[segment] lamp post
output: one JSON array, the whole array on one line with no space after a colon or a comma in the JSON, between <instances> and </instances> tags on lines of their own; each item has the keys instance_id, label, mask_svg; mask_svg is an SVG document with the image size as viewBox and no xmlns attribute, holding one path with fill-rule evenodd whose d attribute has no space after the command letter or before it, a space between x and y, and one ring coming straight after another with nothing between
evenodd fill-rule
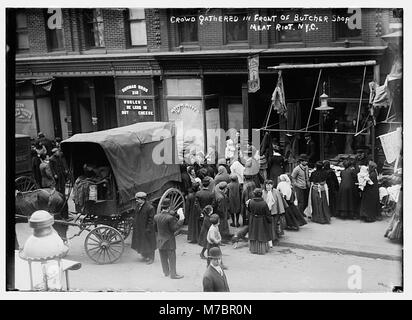
<instances>
[{"instance_id":1,"label":"lamp post","mask_svg":"<svg viewBox=\"0 0 412 320\"><path fill-rule=\"evenodd\" d=\"M28 262L30 275L30 286L32 291L36 290L41 291L62 291L63 276L62 259L67 253L69 249L63 242L57 233L52 227L54 223L54 218L49 212L42 210L38 210L33 213L29 220L30 227L34 229L33 234L29 237L20 251L19 256Z\"/></svg>"},{"instance_id":2,"label":"lamp post","mask_svg":"<svg viewBox=\"0 0 412 320\"><path fill-rule=\"evenodd\" d=\"M334 109L334 107L329 106L328 103L328 96L325 92L325 82L323 82L323 93L320 97L320 106L314 109L320 111L319 127L320 133L320 160L324 160L324 152L325 154L324 147L325 149L324 143L323 126L325 118L329 111Z\"/></svg>"}]
</instances>

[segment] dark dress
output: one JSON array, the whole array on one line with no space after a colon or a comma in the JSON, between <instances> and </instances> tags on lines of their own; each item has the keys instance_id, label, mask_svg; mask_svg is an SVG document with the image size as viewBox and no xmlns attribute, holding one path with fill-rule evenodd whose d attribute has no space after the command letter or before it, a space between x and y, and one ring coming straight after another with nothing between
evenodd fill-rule
<instances>
[{"instance_id":1,"label":"dark dress","mask_svg":"<svg viewBox=\"0 0 412 320\"><path fill-rule=\"evenodd\" d=\"M216 199L214 211L219 217L220 218L219 227L219 231L222 237L222 239L228 239L231 237L229 227L228 220L228 216L229 202L227 196L225 195L221 192L217 191L215 195ZM218 189L217 187L214 189Z\"/></svg>"},{"instance_id":2,"label":"dark dress","mask_svg":"<svg viewBox=\"0 0 412 320\"><path fill-rule=\"evenodd\" d=\"M133 224L133 232L132 239L131 248L135 250L139 253L144 256L148 256L153 255L156 248L156 239L154 223L155 210L153 206L149 203L145 202L140 209L136 208L135 213Z\"/></svg>"},{"instance_id":3,"label":"dark dress","mask_svg":"<svg viewBox=\"0 0 412 320\"><path fill-rule=\"evenodd\" d=\"M210 216L205 216L203 220L203 221L199 235L198 239L198 243L201 247L206 248L208 244L207 239L207 234L209 229L211 225L210 220Z\"/></svg>"},{"instance_id":4,"label":"dark dress","mask_svg":"<svg viewBox=\"0 0 412 320\"><path fill-rule=\"evenodd\" d=\"M196 200L196 195L192 191L187 197L185 205L185 210L186 218L188 222L188 231L187 238L189 242L193 243L197 243L200 231L200 216L201 210L199 204Z\"/></svg>"},{"instance_id":5,"label":"dark dress","mask_svg":"<svg viewBox=\"0 0 412 320\"><path fill-rule=\"evenodd\" d=\"M311 191L312 218L311 221L316 223L325 224L330 223L330 212L325 187L326 173L321 170L315 170L310 177L310 181L313 183Z\"/></svg>"},{"instance_id":6,"label":"dark dress","mask_svg":"<svg viewBox=\"0 0 412 320\"><path fill-rule=\"evenodd\" d=\"M286 229L289 230L299 230L299 226L300 227L304 225L307 224L302 212L299 209L294 203L295 198L294 193L293 191L291 197L288 201L285 196L283 198L285 202L285 211Z\"/></svg>"},{"instance_id":7,"label":"dark dress","mask_svg":"<svg viewBox=\"0 0 412 320\"><path fill-rule=\"evenodd\" d=\"M251 253L260 254L265 254L269 249L268 241L272 240L271 229L270 224L272 220L270 212L268 207L265 201L261 197L251 199L248 206L250 211L249 226L249 248Z\"/></svg>"},{"instance_id":8,"label":"dark dress","mask_svg":"<svg viewBox=\"0 0 412 320\"><path fill-rule=\"evenodd\" d=\"M338 194L337 201L337 217L343 218L347 218L352 219L358 216L359 208L359 197L358 188L356 184L357 180L356 174L353 168L348 168L341 172L341 181Z\"/></svg>"},{"instance_id":9,"label":"dark dress","mask_svg":"<svg viewBox=\"0 0 412 320\"><path fill-rule=\"evenodd\" d=\"M273 181L274 185L275 189L278 183L278 177L282 174L284 173L284 157L280 155L274 155L270 157L269 156L268 167L268 178Z\"/></svg>"},{"instance_id":10,"label":"dark dress","mask_svg":"<svg viewBox=\"0 0 412 320\"><path fill-rule=\"evenodd\" d=\"M201 210L202 210L208 205L209 205L213 206L215 199L214 193L213 192L208 190L208 188L204 188L196 192L196 198Z\"/></svg>"},{"instance_id":11,"label":"dark dress","mask_svg":"<svg viewBox=\"0 0 412 320\"><path fill-rule=\"evenodd\" d=\"M228 188L229 208L229 213L232 214L236 214L240 213L240 192L239 183L237 182L237 178L236 176L236 181L232 181L228 184Z\"/></svg>"},{"instance_id":12,"label":"dark dress","mask_svg":"<svg viewBox=\"0 0 412 320\"><path fill-rule=\"evenodd\" d=\"M336 216L336 205L337 197L339 189L339 183L335 173L334 170L330 169L326 171L326 183L328 187L329 199L329 207L331 216Z\"/></svg>"},{"instance_id":13,"label":"dark dress","mask_svg":"<svg viewBox=\"0 0 412 320\"><path fill-rule=\"evenodd\" d=\"M369 176L373 183L373 185L367 184L364 188L362 195L360 207L360 217L366 221L371 222L376 220L380 216L381 208L379 198L379 189L376 170L375 170L369 174Z\"/></svg>"},{"instance_id":14,"label":"dark dress","mask_svg":"<svg viewBox=\"0 0 412 320\"><path fill-rule=\"evenodd\" d=\"M246 206L246 201L252 198L253 196L253 191L256 187L255 183L252 181L247 181L249 182L245 182L243 186L243 190L241 196L241 206L242 224L243 226L248 225L248 222L249 210Z\"/></svg>"}]
</instances>

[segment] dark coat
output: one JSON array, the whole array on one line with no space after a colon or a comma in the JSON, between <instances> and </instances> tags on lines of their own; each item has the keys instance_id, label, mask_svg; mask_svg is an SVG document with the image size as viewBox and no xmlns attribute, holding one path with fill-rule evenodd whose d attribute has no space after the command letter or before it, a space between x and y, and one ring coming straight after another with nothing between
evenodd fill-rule
<instances>
[{"instance_id":1,"label":"dark coat","mask_svg":"<svg viewBox=\"0 0 412 320\"><path fill-rule=\"evenodd\" d=\"M202 189L197 192L196 194L196 198L198 202L201 209L204 209L207 205L211 205L214 206L215 197L213 192L209 190L206 188L207 189Z\"/></svg>"},{"instance_id":2,"label":"dark coat","mask_svg":"<svg viewBox=\"0 0 412 320\"><path fill-rule=\"evenodd\" d=\"M175 250L176 248L175 232L180 228L183 223L183 220L180 221L168 211L162 209L161 213L154 215L155 226L155 230L157 233L157 246L159 250Z\"/></svg>"},{"instance_id":3,"label":"dark coat","mask_svg":"<svg viewBox=\"0 0 412 320\"><path fill-rule=\"evenodd\" d=\"M197 243L200 231L201 226L200 221L200 216L201 210L198 202L197 202L195 194L192 191L187 197L185 205L185 214L188 224L188 232L187 237L188 241L195 242Z\"/></svg>"},{"instance_id":4,"label":"dark coat","mask_svg":"<svg viewBox=\"0 0 412 320\"><path fill-rule=\"evenodd\" d=\"M223 272L223 276L220 275L218 271L214 269L210 264L203 277L203 291L206 292L228 292L230 291L225 273Z\"/></svg>"},{"instance_id":5,"label":"dark coat","mask_svg":"<svg viewBox=\"0 0 412 320\"><path fill-rule=\"evenodd\" d=\"M211 225L210 218L209 216L205 216L203 220L203 221L199 235L198 240L198 244L203 247L206 248L208 243L207 240L207 234L209 229Z\"/></svg>"},{"instance_id":6,"label":"dark coat","mask_svg":"<svg viewBox=\"0 0 412 320\"><path fill-rule=\"evenodd\" d=\"M357 176L353 168L348 168L341 172L341 181L337 198L336 214L340 217L344 218L348 217L349 218L356 217L359 213L359 205L360 203L358 187L355 183L357 183Z\"/></svg>"},{"instance_id":7,"label":"dark coat","mask_svg":"<svg viewBox=\"0 0 412 320\"><path fill-rule=\"evenodd\" d=\"M310 140L306 145L306 153L308 157L310 163L314 164L317 160L316 144L315 143L311 138Z\"/></svg>"},{"instance_id":8,"label":"dark coat","mask_svg":"<svg viewBox=\"0 0 412 320\"><path fill-rule=\"evenodd\" d=\"M32 159L32 170L34 178L37 183L39 188L41 188L42 184L42 179L40 169L41 160L39 156L36 154Z\"/></svg>"},{"instance_id":9,"label":"dark coat","mask_svg":"<svg viewBox=\"0 0 412 320\"><path fill-rule=\"evenodd\" d=\"M188 193L188 189L192 187L192 183L189 174L187 172L183 172L181 173L182 185L182 192L186 195Z\"/></svg>"},{"instance_id":10,"label":"dark coat","mask_svg":"<svg viewBox=\"0 0 412 320\"><path fill-rule=\"evenodd\" d=\"M280 155L273 155L269 157L268 166L268 178L273 181L274 185L274 188L276 188L278 183L278 177L282 174L284 173L284 157Z\"/></svg>"},{"instance_id":11,"label":"dark coat","mask_svg":"<svg viewBox=\"0 0 412 320\"><path fill-rule=\"evenodd\" d=\"M230 233L228 221L228 216L229 202L227 196L225 195L220 191L215 191L215 196L216 200L214 209L214 213L215 213L219 216L220 220L219 225L219 231L222 237L227 237ZM215 190L219 188L215 187Z\"/></svg>"},{"instance_id":12,"label":"dark coat","mask_svg":"<svg viewBox=\"0 0 412 320\"><path fill-rule=\"evenodd\" d=\"M250 211L249 222L249 240L254 240L262 242L268 242L271 238L271 233L270 224L272 220L270 212L268 207L265 201L261 198L254 198L250 200L248 207Z\"/></svg>"},{"instance_id":13,"label":"dark coat","mask_svg":"<svg viewBox=\"0 0 412 320\"><path fill-rule=\"evenodd\" d=\"M228 186L229 209L229 213L232 214L236 214L240 213L240 189L239 184L236 176L236 181L231 181Z\"/></svg>"},{"instance_id":14,"label":"dark coat","mask_svg":"<svg viewBox=\"0 0 412 320\"><path fill-rule=\"evenodd\" d=\"M379 198L379 188L376 171L374 171L369 174L369 176L373 183L373 185L366 184L362 193L362 197L360 207L360 217L365 218L370 220L374 220L381 215L381 208Z\"/></svg>"},{"instance_id":15,"label":"dark coat","mask_svg":"<svg viewBox=\"0 0 412 320\"><path fill-rule=\"evenodd\" d=\"M133 234L132 239L131 248L142 254L154 252L156 248L156 239L154 223L155 209L149 202L145 202L140 209L136 208L134 213L133 230Z\"/></svg>"}]
</instances>

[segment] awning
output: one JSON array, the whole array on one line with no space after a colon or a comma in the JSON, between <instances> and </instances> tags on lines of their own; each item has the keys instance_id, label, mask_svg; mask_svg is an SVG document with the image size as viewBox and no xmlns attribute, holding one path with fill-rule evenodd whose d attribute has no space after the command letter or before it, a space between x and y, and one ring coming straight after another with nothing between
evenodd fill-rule
<instances>
[{"instance_id":1,"label":"awning","mask_svg":"<svg viewBox=\"0 0 412 320\"><path fill-rule=\"evenodd\" d=\"M52 83L54 79L53 77L48 77L46 78L20 78L16 79L16 85L21 85L26 83L30 81L33 84L39 86L41 86L44 90L49 91L51 90L52 84Z\"/></svg>"}]
</instances>

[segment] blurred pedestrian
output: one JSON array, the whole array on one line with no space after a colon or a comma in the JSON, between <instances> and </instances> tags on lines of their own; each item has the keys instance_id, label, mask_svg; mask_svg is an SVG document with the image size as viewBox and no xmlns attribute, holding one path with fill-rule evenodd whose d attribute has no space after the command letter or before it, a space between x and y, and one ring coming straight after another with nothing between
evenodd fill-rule
<instances>
[{"instance_id":1,"label":"blurred pedestrian","mask_svg":"<svg viewBox=\"0 0 412 320\"><path fill-rule=\"evenodd\" d=\"M293 169L291 177L292 177L292 184L296 193L298 204L298 208L303 214L308 204L308 200L310 184L309 177L308 158L306 154L301 154L299 157L299 164Z\"/></svg>"},{"instance_id":2,"label":"blurred pedestrian","mask_svg":"<svg viewBox=\"0 0 412 320\"><path fill-rule=\"evenodd\" d=\"M228 221L229 201L227 195L227 183L222 180L215 188L215 205L214 212L218 215L220 219L219 230L223 238L223 242L228 242L231 238Z\"/></svg>"},{"instance_id":3,"label":"blurred pedestrian","mask_svg":"<svg viewBox=\"0 0 412 320\"><path fill-rule=\"evenodd\" d=\"M377 166L375 162L369 161L368 167L369 177L372 182L372 184L367 183L364 188L362 192L362 196L360 206L360 215L361 219L367 222L373 222L380 218L381 214L381 208L379 200L379 189L377 175L377 169L376 171Z\"/></svg>"},{"instance_id":4,"label":"blurred pedestrian","mask_svg":"<svg viewBox=\"0 0 412 320\"><path fill-rule=\"evenodd\" d=\"M50 166L49 156L46 154L41 154L40 158L41 162L39 167L42 179L42 188L55 188L55 180L52 173Z\"/></svg>"},{"instance_id":5,"label":"blurred pedestrian","mask_svg":"<svg viewBox=\"0 0 412 320\"><path fill-rule=\"evenodd\" d=\"M325 172L326 176L326 182L328 189L329 203L330 215L332 216L336 216L336 203L337 197L339 190L339 183L336 175L334 170L330 168L330 163L327 159L323 163L323 168Z\"/></svg>"},{"instance_id":6,"label":"blurred pedestrian","mask_svg":"<svg viewBox=\"0 0 412 320\"><path fill-rule=\"evenodd\" d=\"M343 219L353 219L357 217L359 213L359 203L360 201L359 196L358 189L356 185L357 181L357 175L354 168L351 167L350 160L344 160L343 165L345 169L340 174L341 178L341 182L339 188L337 199L337 216Z\"/></svg>"},{"instance_id":7,"label":"blurred pedestrian","mask_svg":"<svg viewBox=\"0 0 412 320\"><path fill-rule=\"evenodd\" d=\"M266 180L264 183L264 187L262 197L265 201L270 211L271 216L272 220L271 227L271 239L269 243L270 247L277 244L281 236L284 234L282 224L282 217L285 213L285 209L282 198L279 192L274 188L274 184L272 180Z\"/></svg>"}]
</instances>

